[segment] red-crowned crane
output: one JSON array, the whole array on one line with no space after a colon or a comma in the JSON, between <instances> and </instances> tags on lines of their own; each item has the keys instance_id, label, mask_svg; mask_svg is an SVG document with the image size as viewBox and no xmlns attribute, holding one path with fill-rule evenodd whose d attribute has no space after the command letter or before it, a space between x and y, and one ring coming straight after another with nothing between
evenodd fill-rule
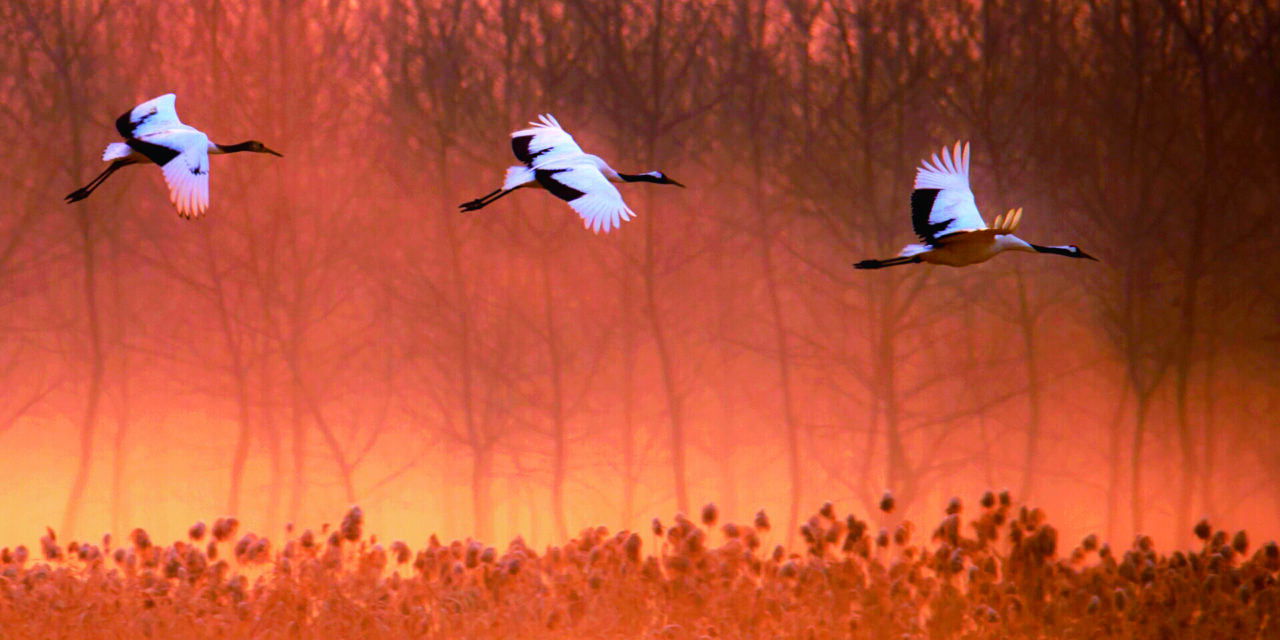
<instances>
[{"instance_id":1,"label":"red-crowned crane","mask_svg":"<svg viewBox=\"0 0 1280 640\"><path fill-rule=\"evenodd\" d=\"M70 204L85 199L116 171L131 164L152 163L160 166L170 190L170 199L180 216L188 219L201 217L207 210L209 203L209 155L242 152L267 153L283 157L256 140L227 145L212 143L206 134L181 122L175 112L176 95L169 93L145 102L120 116L116 121L116 128L125 141L109 143L103 154L103 160L112 163L88 184L65 197Z\"/></svg>"},{"instance_id":2,"label":"red-crowned crane","mask_svg":"<svg viewBox=\"0 0 1280 640\"><path fill-rule=\"evenodd\" d=\"M635 215L623 200L619 191L611 183L643 182L684 186L659 171L631 174L617 172L598 156L586 154L550 113L539 116L539 122L531 122L532 128L516 131L511 134L512 152L523 165L508 167L502 187L486 195L460 205L462 211L476 211L519 188L541 188L566 201L582 218L586 228L607 233Z\"/></svg>"},{"instance_id":3,"label":"red-crowned crane","mask_svg":"<svg viewBox=\"0 0 1280 640\"><path fill-rule=\"evenodd\" d=\"M1022 209L1018 208L996 218L992 227L988 227L979 212L969 185L970 152L968 143L957 142L953 153L943 147L941 159L935 154L931 162L926 159L918 170L911 199L912 227L924 244L909 244L895 257L883 260L869 259L853 264L856 269L874 269L920 262L958 267L981 263L1004 251L1025 251L1096 260L1074 245L1044 246L1029 243L1012 235L1022 218Z\"/></svg>"}]
</instances>

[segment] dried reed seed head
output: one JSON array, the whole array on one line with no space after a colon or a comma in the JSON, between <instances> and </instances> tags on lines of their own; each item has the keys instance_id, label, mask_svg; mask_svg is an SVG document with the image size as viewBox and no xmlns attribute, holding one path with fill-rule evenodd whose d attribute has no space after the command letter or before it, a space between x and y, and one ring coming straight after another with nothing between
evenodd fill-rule
<instances>
[{"instance_id":1,"label":"dried reed seed head","mask_svg":"<svg viewBox=\"0 0 1280 640\"><path fill-rule=\"evenodd\" d=\"M701 514L701 520L704 525L710 526L714 526L718 516L718 509L714 503L708 503L702 507Z\"/></svg>"},{"instance_id":2,"label":"dried reed seed head","mask_svg":"<svg viewBox=\"0 0 1280 640\"><path fill-rule=\"evenodd\" d=\"M405 542L397 540L392 543L390 549L398 565L406 564L410 559L411 555L411 551L409 547Z\"/></svg>"},{"instance_id":3,"label":"dried reed seed head","mask_svg":"<svg viewBox=\"0 0 1280 640\"><path fill-rule=\"evenodd\" d=\"M1000 505L1003 506L1008 507L1012 505L1010 491L1007 489L1003 489L998 495L998 500Z\"/></svg>"},{"instance_id":4,"label":"dried reed seed head","mask_svg":"<svg viewBox=\"0 0 1280 640\"><path fill-rule=\"evenodd\" d=\"M946 505L945 514L950 515L959 514L962 510L962 503L959 497L951 497Z\"/></svg>"},{"instance_id":5,"label":"dried reed seed head","mask_svg":"<svg viewBox=\"0 0 1280 640\"><path fill-rule=\"evenodd\" d=\"M786 553L784 547L781 545L776 545L772 553L772 560L776 563L781 562L785 557Z\"/></svg>"},{"instance_id":6,"label":"dried reed seed head","mask_svg":"<svg viewBox=\"0 0 1280 640\"><path fill-rule=\"evenodd\" d=\"M1243 530L1239 530L1234 536L1231 543L1231 547L1239 554L1245 554L1249 546L1249 543L1247 533Z\"/></svg>"},{"instance_id":7,"label":"dried reed seed head","mask_svg":"<svg viewBox=\"0 0 1280 640\"><path fill-rule=\"evenodd\" d=\"M1098 539L1096 534L1090 533L1083 540L1081 546L1086 551L1092 551L1096 549L1098 545Z\"/></svg>"},{"instance_id":8,"label":"dried reed seed head","mask_svg":"<svg viewBox=\"0 0 1280 640\"><path fill-rule=\"evenodd\" d=\"M770 528L770 521L765 511L762 509L756 513L754 520L754 527L759 531L768 531Z\"/></svg>"},{"instance_id":9,"label":"dried reed seed head","mask_svg":"<svg viewBox=\"0 0 1280 640\"><path fill-rule=\"evenodd\" d=\"M834 510L834 505L829 501L825 501L820 508L819 514L828 519L834 521L836 517Z\"/></svg>"},{"instance_id":10,"label":"dried reed seed head","mask_svg":"<svg viewBox=\"0 0 1280 640\"><path fill-rule=\"evenodd\" d=\"M990 509L995 506L996 500L995 494L991 491L987 489L983 494L980 500L980 505L984 508Z\"/></svg>"},{"instance_id":11,"label":"dried reed seed head","mask_svg":"<svg viewBox=\"0 0 1280 640\"><path fill-rule=\"evenodd\" d=\"M342 537L349 541L353 542L359 540L362 534L363 514L361 509L357 506L353 505L343 519L340 525L340 530Z\"/></svg>"},{"instance_id":12,"label":"dried reed seed head","mask_svg":"<svg viewBox=\"0 0 1280 640\"><path fill-rule=\"evenodd\" d=\"M639 562L642 540L638 534L632 533L627 538L623 545L624 551L631 562L635 563Z\"/></svg>"},{"instance_id":13,"label":"dried reed seed head","mask_svg":"<svg viewBox=\"0 0 1280 640\"><path fill-rule=\"evenodd\" d=\"M188 533L189 538L195 541L201 540L204 536L206 532L206 526L202 521L198 521L189 528Z\"/></svg>"},{"instance_id":14,"label":"dried reed seed head","mask_svg":"<svg viewBox=\"0 0 1280 640\"><path fill-rule=\"evenodd\" d=\"M893 535L893 541L900 546L905 546L910 540L912 532L914 528L913 524L909 521L904 521L895 528Z\"/></svg>"},{"instance_id":15,"label":"dried reed seed head","mask_svg":"<svg viewBox=\"0 0 1280 640\"><path fill-rule=\"evenodd\" d=\"M1113 592L1113 603L1116 609L1122 612L1126 607L1128 599L1128 595L1124 589L1120 587L1116 587Z\"/></svg>"},{"instance_id":16,"label":"dried reed seed head","mask_svg":"<svg viewBox=\"0 0 1280 640\"><path fill-rule=\"evenodd\" d=\"M150 548L151 544L150 538L146 531L140 528L135 528L130 535L130 539L136 548L143 550Z\"/></svg>"},{"instance_id":17,"label":"dried reed seed head","mask_svg":"<svg viewBox=\"0 0 1280 640\"><path fill-rule=\"evenodd\" d=\"M878 507L885 513L891 513L894 509L895 505L895 501L891 491L886 490L882 496Z\"/></svg>"},{"instance_id":18,"label":"dried reed seed head","mask_svg":"<svg viewBox=\"0 0 1280 640\"><path fill-rule=\"evenodd\" d=\"M783 578L795 578L798 572L797 567L794 561L789 560L783 563L779 569L779 576Z\"/></svg>"},{"instance_id":19,"label":"dried reed seed head","mask_svg":"<svg viewBox=\"0 0 1280 640\"><path fill-rule=\"evenodd\" d=\"M877 546L883 548L888 547L890 539L890 536L886 528L881 528L878 533L875 542Z\"/></svg>"},{"instance_id":20,"label":"dried reed seed head","mask_svg":"<svg viewBox=\"0 0 1280 640\"><path fill-rule=\"evenodd\" d=\"M651 524L651 529L654 535L658 536L662 536L664 531L663 526L658 517L653 517Z\"/></svg>"},{"instance_id":21,"label":"dried reed seed head","mask_svg":"<svg viewBox=\"0 0 1280 640\"><path fill-rule=\"evenodd\" d=\"M1203 541L1207 541L1211 535L1212 531L1210 524L1206 518L1202 518L1194 527L1193 531L1196 536Z\"/></svg>"},{"instance_id":22,"label":"dried reed seed head","mask_svg":"<svg viewBox=\"0 0 1280 640\"><path fill-rule=\"evenodd\" d=\"M210 540L207 546L206 550L206 554L209 560L216 560L217 558L218 552L215 540Z\"/></svg>"},{"instance_id":23,"label":"dried reed seed head","mask_svg":"<svg viewBox=\"0 0 1280 640\"><path fill-rule=\"evenodd\" d=\"M1210 546L1215 548L1223 546L1228 542L1228 535L1225 531L1219 530L1214 533L1210 541Z\"/></svg>"},{"instance_id":24,"label":"dried reed seed head","mask_svg":"<svg viewBox=\"0 0 1280 640\"><path fill-rule=\"evenodd\" d=\"M1087 613L1092 614L1096 614L1098 610L1100 605L1100 601L1099 597L1095 593L1090 599L1086 608Z\"/></svg>"}]
</instances>

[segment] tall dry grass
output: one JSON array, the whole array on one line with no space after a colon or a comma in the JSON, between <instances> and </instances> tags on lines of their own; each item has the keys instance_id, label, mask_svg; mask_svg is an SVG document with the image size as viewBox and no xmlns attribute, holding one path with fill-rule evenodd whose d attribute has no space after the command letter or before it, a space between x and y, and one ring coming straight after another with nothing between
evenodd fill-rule
<instances>
[{"instance_id":1,"label":"tall dry grass","mask_svg":"<svg viewBox=\"0 0 1280 640\"><path fill-rule=\"evenodd\" d=\"M960 500L952 500L928 539L919 539L911 522L873 532L868 522L825 505L800 528L806 548L795 554L771 544L767 514L759 513L752 523L719 523L715 506L703 508L699 524L679 514L669 524L656 519L647 533L590 528L562 545L535 552L518 538L501 551L474 540L442 542L433 537L419 550L399 540L385 545L362 531L363 515L354 507L336 528L301 532L279 545L251 533L240 534L234 518L191 526L188 539L159 547L139 528L123 546L59 540L48 530L37 558L25 547L0 550L0 637L7 638L894 638L1076 637L1081 638L1276 637L1280 598L1276 583L1280 554L1274 541L1253 549L1245 532L1216 531L1205 521L1196 526L1200 548L1162 554L1142 535L1126 550L1114 549L1091 534L1074 547L1065 543L1040 509L1014 508L1006 494L987 493L969 516Z\"/></svg>"}]
</instances>

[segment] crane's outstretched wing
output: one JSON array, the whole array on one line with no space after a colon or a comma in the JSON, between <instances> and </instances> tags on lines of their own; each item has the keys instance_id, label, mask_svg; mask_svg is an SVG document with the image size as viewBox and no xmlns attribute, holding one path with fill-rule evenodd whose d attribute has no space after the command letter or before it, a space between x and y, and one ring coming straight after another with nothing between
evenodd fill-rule
<instances>
[{"instance_id":1,"label":"crane's outstretched wing","mask_svg":"<svg viewBox=\"0 0 1280 640\"><path fill-rule=\"evenodd\" d=\"M568 202L584 221L584 226L597 233L601 231L608 232L613 228L619 228L623 220L628 220L635 215L624 202L620 193L593 164L579 164L562 168L540 169L534 168L535 178L540 185L554 195Z\"/></svg>"},{"instance_id":2,"label":"crane's outstretched wing","mask_svg":"<svg viewBox=\"0 0 1280 640\"><path fill-rule=\"evenodd\" d=\"M943 147L941 159L935 154L931 162L926 159L918 170L911 199L913 229L924 242L931 244L938 238L955 233L985 229L987 225L979 213L969 185L969 144L956 142L954 153Z\"/></svg>"},{"instance_id":3,"label":"crane's outstretched wing","mask_svg":"<svg viewBox=\"0 0 1280 640\"><path fill-rule=\"evenodd\" d=\"M155 147L178 151L168 161L160 164L170 191L170 200L183 218L199 218L207 211L209 203L209 173L208 138L203 133L193 130L171 130L158 132L149 135L142 141Z\"/></svg>"},{"instance_id":4,"label":"crane's outstretched wing","mask_svg":"<svg viewBox=\"0 0 1280 640\"><path fill-rule=\"evenodd\" d=\"M117 129L121 136L127 139L134 138L140 138L156 132L173 128L177 126L183 126L176 113L176 94L169 93L145 102L120 116L116 122Z\"/></svg>"},{"instance_id":5,"label":"crane's outstretched wing","mask_svg":"<svg viewBox=\"0 0 1280 640\"><path fill-rule=\"evenodd\" d=\"M562 129L556 119L550 114L539 115L540 122L531 122L532 128L516 131L511 134L511 143L514 154L519 161L532 168L536 168L547 161L577 155L584 153L573 137Z\"/></svg>"}]
</instances>

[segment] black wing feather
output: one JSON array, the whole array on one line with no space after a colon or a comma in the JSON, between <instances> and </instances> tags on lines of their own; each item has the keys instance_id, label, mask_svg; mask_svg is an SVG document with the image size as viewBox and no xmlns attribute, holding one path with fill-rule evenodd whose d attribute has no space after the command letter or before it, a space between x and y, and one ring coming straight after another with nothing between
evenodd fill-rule
<instances>
[{"instance_id":1,"label":"black wing feather","mask_svg":"<svg viewBox=\"0 0 1280 640\"><path fill-rule=\"evenodd\" d=\"M146 157L154 163L160 166L166 165L175 158L182 152L162 145L131 138L126 140L126 144Z\"/></svg>"},{"instance_id":2,"label":"black wing feather","mask_svg":"<svg viewBox=\"0 0 1280 640\"><path fill-rule=\"evenodd\" d=\"M536 158L550 150L550 148L541 150L535 153L530 151L530 145L534 137L531 134L526 136L518 136L511 139L513 153L518 160L527 166L532 167L533 162Z\"/></svg>"},{"instance_id":3,"label":"black wing feather","mask_svg":"<svg viewBox=\"0 0 1280 640\"><path fill-rule=\"evenodd\" d=\"M538 169L534 171L536 181L545 189L552 194L568 202L571 202L584 195L584 192L564 184L555 179L555 174L566 171L566 169Z\"/></svg>"},{"instance_id":4,"label":"black wing feather","mask_svg":"<svg viewBox=\"0 0 1280 640\"><path fill-rule=\"evenodd\" d=\"M955 220L949 219L933 223L929 220L935 201L940 189L916 189L911 194L912 223L913 229L923 242L932 245L937 238L937 234L947 228Z\"/></svg>"}]
</instances>

